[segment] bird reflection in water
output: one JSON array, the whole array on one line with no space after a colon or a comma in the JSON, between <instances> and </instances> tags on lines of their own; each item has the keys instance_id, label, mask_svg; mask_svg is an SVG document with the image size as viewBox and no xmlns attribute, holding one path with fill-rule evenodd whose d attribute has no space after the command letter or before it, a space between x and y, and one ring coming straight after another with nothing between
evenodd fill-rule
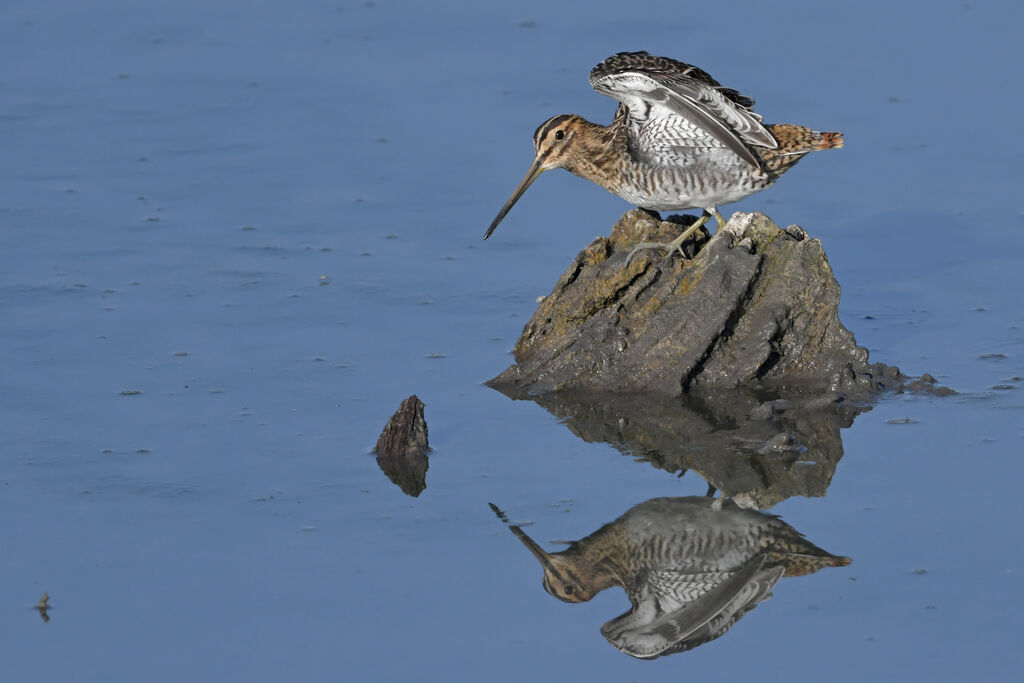
<instances>
[{"instance_id":1,"label":"bird reflection in water","mask_svg":"<svg viewBox=\"0 0 1024 683\"><path fill-rule=\"evenodd\" d=\"M772 588L784 576L805 576L825 567L849 565L850 558L833 555L811 543L778 517L739 507L730 500L701 497L655 498L633 507L622 516L560 552L547 553L518 526L509 527L539 561L544 569L543 586L548 593L566 602L585 602L606 588L621 586L632 602L631 610L605 623L600 630L611 645L632 656L645 659L686 651L720 637L757 604L770 597ZM507 524L504 514L491 503L492 510Z\"/></svg>"}]
</instances>

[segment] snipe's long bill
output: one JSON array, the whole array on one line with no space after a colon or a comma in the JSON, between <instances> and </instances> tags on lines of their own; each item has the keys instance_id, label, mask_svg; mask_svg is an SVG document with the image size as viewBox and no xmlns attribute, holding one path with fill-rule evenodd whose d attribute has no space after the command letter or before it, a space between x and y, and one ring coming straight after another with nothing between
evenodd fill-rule
<instances>
[{"instance_id":1,"label":"snipe's long bill","mask_svg":"<svg viewBox=\"0 0 1024 683\"><path fill-rule=\"evenodd\" d=\"M560 168L591 181L639 207L651 210L704 209L703 217L670 245L654 245L674 250L713 215L721 225L725 223L716 207L742 199L770 186L810 151L843 147L841 133L819 132L795 124L762 124L762 116L753 111L754 100L720 84L700 68L667 58L636 52L615 54L592 68L589 81L596 91L620 101L611 125L594 124L573 113L556 116L542 123L534 133L535 158L531 168L484 234L486 240L542 171Z\"/></svg>"}]
</instances>

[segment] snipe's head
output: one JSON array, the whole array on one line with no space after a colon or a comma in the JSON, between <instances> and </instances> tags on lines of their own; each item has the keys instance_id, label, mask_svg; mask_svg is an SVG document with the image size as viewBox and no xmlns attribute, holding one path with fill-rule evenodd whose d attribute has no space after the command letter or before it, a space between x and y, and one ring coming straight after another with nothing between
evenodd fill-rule
<instances>
[{"instance_id":1,"label":"snipe's head","mask_svg":"<svg viewBox=\"0 0 1024 683\"><path fill-rule=\"evenodd\" d=\"M578 115L569 114L552 117L540 125L534 133L534 140L536 155L530 170L505 204L484 235L484 240L489 237L513 206L543 171L564 167L572 160L574 153L578 148L576 141L584 132L587 122Z\"/></svg>"},{"instance_id":2,"label":"snipe's head","mask_svg":"<svg viewBox=\"0 0 1024 683\"><path fill-rule=\"evenodd\" d=\"M518 526L510 526L511 530L540 562L544 570L543 585L546 591L553 596L565 602L576 603L588 601L596 595L595 583L591 581L578 563L562 555L547 553Z\"/></svg>"}]
</instances>

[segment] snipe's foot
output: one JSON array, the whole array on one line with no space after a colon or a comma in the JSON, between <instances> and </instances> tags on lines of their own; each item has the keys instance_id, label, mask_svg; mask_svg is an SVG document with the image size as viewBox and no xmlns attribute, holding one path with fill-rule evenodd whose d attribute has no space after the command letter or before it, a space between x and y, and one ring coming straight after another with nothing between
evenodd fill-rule
<instances>
[{"instance_id":1,"label":"snipe's foot","mask_svg":"<svg viewBox=\"0 0 1024 683\"><path fill-rule=\"evenodd\" d=\"M627 257L625 266L628 266L635 254L641 250L655 248L664 250L670 255L677 250L684 259L688 258L682 248L682 246L685 242L713 216L717 219L719 229L727 223L717 210L713 208L711 212L705 211L699 219L683 231L677 238L670 242L665 243L649 242L643 242L636 244Z\"/></svg>"}]
</instances>

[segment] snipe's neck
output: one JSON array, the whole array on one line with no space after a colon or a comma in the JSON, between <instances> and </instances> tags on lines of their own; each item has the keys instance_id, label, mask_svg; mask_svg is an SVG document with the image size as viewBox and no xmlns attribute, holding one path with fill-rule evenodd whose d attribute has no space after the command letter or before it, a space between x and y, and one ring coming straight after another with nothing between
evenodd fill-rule
<instances>
[{"instance_id":1,"label":"snipe's neck","mask_svg":"<svg viewBox=\"0 0 1024 683\"><path fill-rule=\"evenodd\" d=\"M614 187L623 165L629 157L626 151L627 137L623 118L617 118L608 126L603 126L580 119L581 127L573 141L573 150L562 167L574 174L590 181L614 192Z\"/></svg>"}]
</instances>

